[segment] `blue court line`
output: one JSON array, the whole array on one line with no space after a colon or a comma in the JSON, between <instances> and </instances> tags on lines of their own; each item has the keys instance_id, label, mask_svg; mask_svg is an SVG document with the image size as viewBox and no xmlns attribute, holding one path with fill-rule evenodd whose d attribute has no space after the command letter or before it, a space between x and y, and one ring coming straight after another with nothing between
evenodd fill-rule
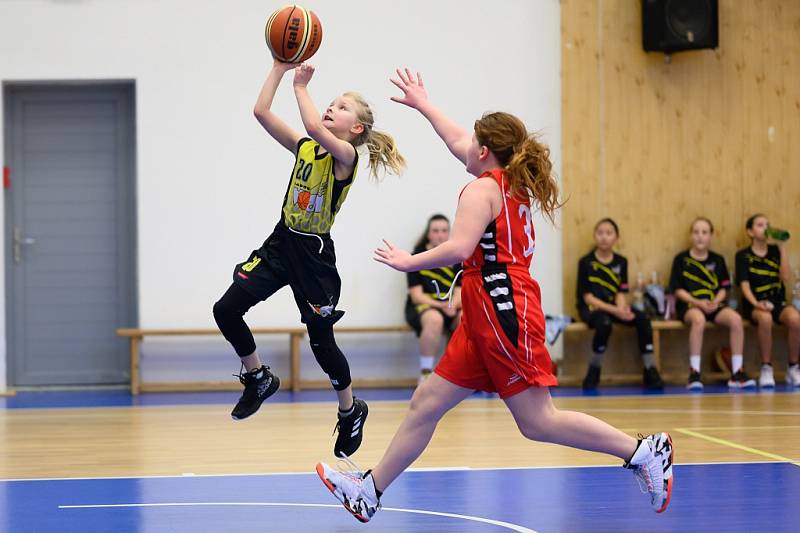
<instances>
[{"instance_id":1,"label":"blue court line","mask_svg":"<svg viewBox=\"0 0 800 533\"><path fill-rule=\"evenodd\" d=\"M270 476L235 476L105 479L10 482L0 482L0 531L114 532L119 533L254 531L284 532L433 531L440 533L498 533L510 531L501 522L541 533L568 531L634 532L715 531L768 531L778 533L797 531L796 503L800 497L800 469L784 463L748 463L744 464L676 465L673 501L665 514L655 514L630 473L619 467L429 471L404 473L383 497L383 504L399 512L380 511L369 526L359 524L339 506L314 474ZM490 522L471 521L462 517L476 517Z\"/></svg>"},{"instance_id":2,"label":"blue court line","mask_svg":"<svg viewBox=\"0 0 800 533\"><path fill-rule=\"evenodd\" d=\"M0 398L0 409L39 408L114 407L229 404L233 406L240 395L236 392L215 392L145 393L134 397L126 390L104 390L102 391L68 391L18 392L15 396ZM690 392L681 386L670 386L661 391L645 391L638 387L614 387L602 388L596 391L584 392L580 388L564 387L551 388L551 396L559 398L592 397L669 396L694 396L728 394L745 395L765 394L758 391L729 391L725 385L710 385L702 392ZM280 391L267 401L270 403L329 402L336 400L331 390L311 390L295 393L288 391ZM414 389L364 389L356 392L358 396L368 401L406 401L410 399ZM800 394L800 389L779 386L767 394ZM472 398L497 398L497 394L475 393Z\"/></svg>"}]
</instances>

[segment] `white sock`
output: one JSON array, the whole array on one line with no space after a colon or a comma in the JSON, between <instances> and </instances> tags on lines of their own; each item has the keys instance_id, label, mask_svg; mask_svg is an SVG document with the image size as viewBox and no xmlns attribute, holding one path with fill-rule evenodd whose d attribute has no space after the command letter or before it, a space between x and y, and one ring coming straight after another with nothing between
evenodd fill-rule
<instances>
[{"instance_id":1,"label":"white sock","mask_svg":"<svg viewBox=\"0 0 800 533\"><path fill-rule=\"evenodd\" d=\"M690 365L692 369L693 370L699 373L700 371L701 360L701 356L699 355L690 355Z\"/></svg>"},{"instance_id":2,"label":"white sock","mask_svg":"<svg viewBox=\"0 0 800 533\"><path fill-rule=\"evenodd\" d=\"M739 354L734 354L731 359L732 367L732 373L736 374L735 373L742 369L743 363L743 355Z\"/></svg>"},{"instance_id":3,"label":"white sock","mask_svg":"<svg viewBox=\"0 0 800 533\"><path fill-rule=\"evenodd\" d=\"M420 355L420 370L423 372L430 372L433 368L435 356Z\"/></svg>"}]
</instances>

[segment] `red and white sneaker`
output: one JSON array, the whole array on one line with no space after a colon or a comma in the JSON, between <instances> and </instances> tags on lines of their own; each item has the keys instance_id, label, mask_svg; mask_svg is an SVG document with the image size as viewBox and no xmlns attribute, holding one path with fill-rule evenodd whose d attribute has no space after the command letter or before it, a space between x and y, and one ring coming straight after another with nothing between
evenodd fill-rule
<instances>
[{"instance_id":1,"label":"red and white sneaker","mask_svg":"<svg viewBox=\"0 0 800 533\"><path fill-rule=\"evenodd\" d=\"M744 371L740 369L732 375L728 382L729 389L756 389L756 381L748 376ZM772 381L772 387L774 387L774 378ZM770 366L770 377L772 373L772 370Z\"/></svg>"},{"instance_id":2,"label":"red and white sneaker","mask_svg":"<svg viewBox=\"0 0 800 533\"><path fill-rule=\"evenodd\" d=\"M316 471L322 481L328 489L357 520L367 523L381 507L380 503L371 474L361 472L355 464L343 455L343 461L348 468L344 470L337 470L324 463L317 463Z\"/></svg>"},{"instance_id":3,"label":"red and white sneaker","mask_svg":"<svg viewBox=\"0 0 800 533\"><path fill-rule=\"evenodd\" d=\"M673 476L672 469L674 453L671 437L666 433L657 433L641 439L634 454L624 467L633 471L643 493L649 494L653 509L658 513L665 511L670 502L673 485Z\"/></svg>"}]
</instances>

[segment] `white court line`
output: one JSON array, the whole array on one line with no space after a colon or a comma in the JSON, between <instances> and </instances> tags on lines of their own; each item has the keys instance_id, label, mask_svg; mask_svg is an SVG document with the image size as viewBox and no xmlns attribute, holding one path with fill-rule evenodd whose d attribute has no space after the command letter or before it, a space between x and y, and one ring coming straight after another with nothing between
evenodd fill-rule
<instances>
[{"instance_id":1,"label":"white court line","mask_svg":"<svg viewBox=\"0 0 800 533\"><path fill-rule=\"evenodd\" d=\"M142 479L169 479L192 478L241 477L305 476L318 474L313 471L285 472L203 474L188 473L175 475L117 476L80 477L26 478L12 478L0 479L0 483L50 481L76 481ZM530 470L570 469L591 468L620 468L620 465L598 464L587 464L585 465L550 465L528 466L490 467L470 467L466 466L446 467L423 467L406 469L407 473L421 473L461 471L472 471L476 472L487 471ZM738 465L783 463L787 461L771 460L762 461L727 461L707 462L675 463L679 467L690 466Z\"/></svg>"},{"instance_id":2,"label":"white court line","mask_svg":"<svg viewBox=\"0 0 800 533\"><path fill-rule=\"evenodd\" d=\"M743 393L741 391L700 394L694 393L680 393L628 395L598 395L586 396L578 395L562 396L558 395L552 397L555 402L562 400L588 400L592 401L629 399L637 402L658 401L667 398L686 398L691 399L737 397L757 397L781 395L800 395L800 389L793 390L782 390L765 393L747 391ZM62 411L92 409L102 410L119 409L133 409L156 410L163 408L188 407L199 408L207 407L212 408L230 408L230 403L186 403L147 405L67 406L0 408L0 412L21 412L57 410ZM307 400L275 402L267 405L280 406L286 406L335 404L335 400ZM491 401L502 402L498 397L468 397L462 402L486 402ZM395 403L408 403L411 399L391 399L389 400L370 400L370 407L374 404ZM381 408L381 410L407 410L407 406L400 408ZM218 393L211 391L196 394ZM233 393L237 391L220 391ZM151 393L155 394L169 394L167 393Z\"/></svg>"},{"instance_id":3,"label":"white court line","mask_svg":"<svg viewBox=\"0 0 800 533\"><path fill-rule=\"evenodd\" d=\"M713 414L736 415L800 417L800 412L745 410L720 410L714 409L710 406L704 409L697 409L689 407L681 409L652 408L596 407L583 405L578 407L564 406L568 410L575 410L583 412L602 412L634 414L638 413L651 414ZM51 416L61 419L68 418L84 418L87 413L74 410L67 415L63 412L69 408L47 409L18 409L6 410L5 413L12 413L18 411L37 412L40 418ZM458 407L454 408L462 413L510 413L505 406L469 407ZM216 412L215 408L200 410L199 407L209 407L192 405L192 409L181 412L181 417L194 416L208 416L208 412ZM407 412L407 406L391 407L383 406L375 407L370 404L373 412ZM302 413L331 413L331 408L307 408L302 408ZM137 407L114 408L110 407L104 407L100 410L117 409L137 409ZM174 416L174 412L157 413L166 416ZM97 408L74 408L78 409L99 409ZM280 411L280 415L288 414L284 411ZM177 406L156 406L173 408ZM0 417L4 413L0 408ZM248 423L239 420L239 424ZM302 404L285 404L295 406Z\"/></svg>"},{"instance_id":4,"label":"white court line","mask_svg":"<svg viewBox=\"0 0 800 533\"><path fill-rule=\"evenodd\" d=\"M153 503L74 505L59 505L58 509L86 509L109 508L132 508L155 507L185 507L202 506L206 507L215 506L253 506L276 507L301 507L324 508L341 508L341 505L329 504L294 503L256 502L250 503L246 502L183 502L179 503ZM451 513L411 509L383 507L384 511L427 515L458 519L488 524L497 526L521 533L537 533L535 530L507 522L480 517Z\"/></svg>"}]
</instances>

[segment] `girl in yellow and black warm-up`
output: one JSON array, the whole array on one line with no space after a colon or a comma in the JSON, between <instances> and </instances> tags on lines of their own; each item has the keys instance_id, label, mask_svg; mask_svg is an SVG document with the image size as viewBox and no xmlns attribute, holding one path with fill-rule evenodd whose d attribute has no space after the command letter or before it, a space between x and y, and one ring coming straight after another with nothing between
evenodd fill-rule
<instances>
[{"instance_id":1,"label":"girl in yellow and black warm-up","mask_svg":"<svg viewBox=\"0 0 800 533\"><path fill-rule=\"evenodd\" d=\"M612 323L618 323L636 328L639 347L644 364L643 381L644 386L649 389L663 389L663 383L654 362L652 332L652 328L649 320L642 311L629 307L625 295L629 290L626 258L614 252L614 248L619 236L619 230L615 221L609 218L604 218L597 223L594 230L595 249L579 260L577 282L577 305L581 318L595 333L592 344L593 353L583 384L583 390L595 390L599 382L602 363L612 329Z\"/></svg>"},{"instance_id":2,"label":"girl in yellow and black warm-up","mask_svg":"<svg viewBox=\"0 0 800 533\"><path fill-rule=\"evenodd\" d=\"M769 225L768 218L762 214L755 214L746 221L746 231L751 240L751 245L736 253L736 278L741 290L742 315L757 325L759 345L762 359L762 366L758 385L763 388L770 388L775 386L774 374L772 366L772 323L785 325L788 333L788 370L786 376L787 385L791 387L800 387L800 366L798 362L800 355L800 313L793 307L787 304L785 286L791 280L785 240L770 245L766 232Z\"/></svg>"},{"instance_id":3,"label":"girl in yellow and black warm-up","mask_svg":"<svg viewBox=\"0 0 800 533\"><path fill-rule=\"evenodd\" d=\"M408 287L408 295L405 311L406 321L414 330L419 338L420 356L420 383L432 372L435 356L440 345L442 335L453 331L460 321L461 309L460 278L456 279L462 268L460 264L450 266L407 273ZM415 254L431 249L447 241L449 237L450 225L447 217L436 213L429 220L425 231L416 244L414 250ZM451 290L454 283L452 303L442 297Z\"/></svg>"},{"instance_id":4,"label":"girl in yellow and black warm-up","mask_svg":"<svg viewBox=\"0 0 800 533\"><path fill-rule=\"evenodd\" d=\"M700 369L702 341L706 322L712 322L729 328L732 356L731 367L732 375L727 385L731 388L754 388L756 383L743 372L743 346L744 338L742 320L737 312L726 306L726 299L731 286L731 281L724 258L709 249L714 229L710 220L700 216L691 225L691 248L679 254L674 258L670 279L670 290L676 298L676 311L678 319L689 325L690 373L687 388L691 390L701 390L703 386Z\"/></svg>"}]
</instances>

